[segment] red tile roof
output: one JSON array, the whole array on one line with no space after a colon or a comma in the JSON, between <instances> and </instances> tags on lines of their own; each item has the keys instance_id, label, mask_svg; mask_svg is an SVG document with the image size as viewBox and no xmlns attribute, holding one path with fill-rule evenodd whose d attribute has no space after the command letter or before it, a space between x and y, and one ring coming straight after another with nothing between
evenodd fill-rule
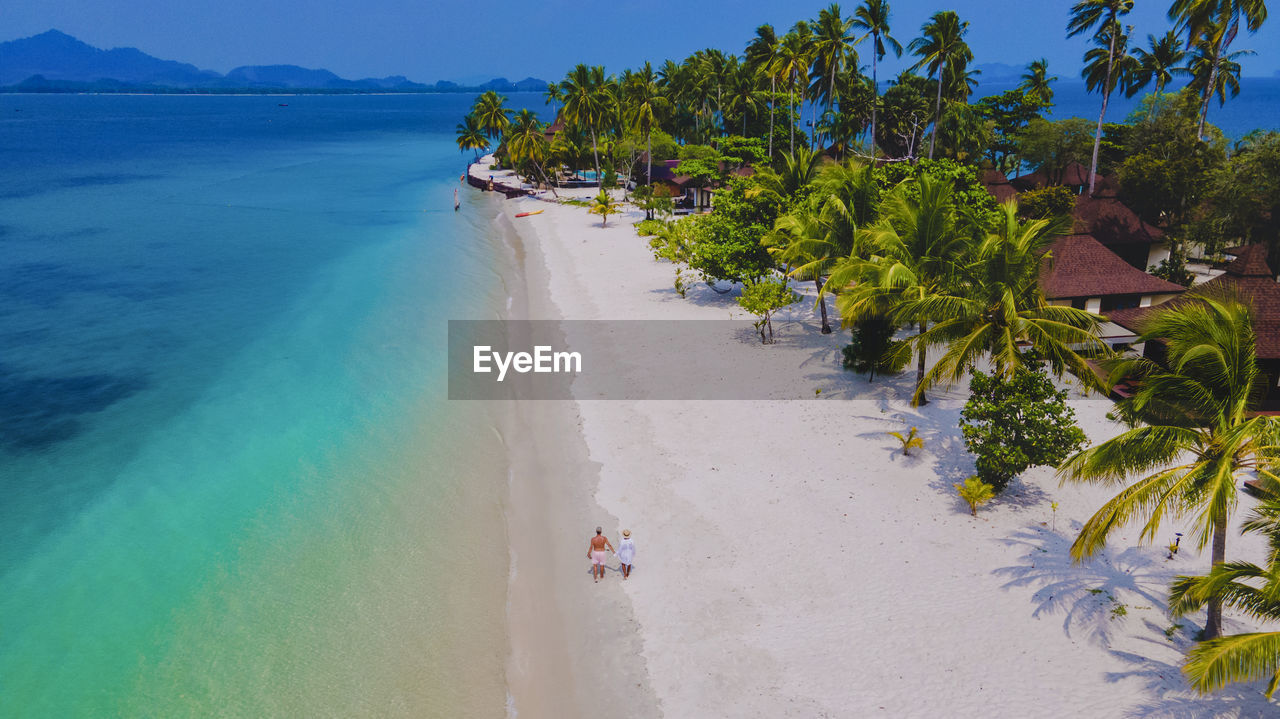
<instances>
[{"instance_id":1,"label":"red tile roof","mask_svg":"<svg viewBox=\"0 0 1280 719\"><path fill-rule=\"evenodd\" d=\"M1280 283L1276 282L1266 261L1266 250L1264 246L1255 245L1241 249L1241 254L1227 268L1225 273L1193 289L1188 294L1170 301L1174 303L1189 301L1198 294L1224 289L1233 290L1243 299L1251 303L1254 313L1254 328L1257 339L1257 354L1260 359L1280 359ZM1112 322L1139 332L1141 326L1154 307L1119 310L1109 314L1109 318Z\"/></svg>"},{"instance_id":2,"label":"red tile roof","mask_svg":"<svg viewBox=\"0 0 1280 719\"><path fill-rule=\"evenodd\" d=\"M983 171L979 179L986 189L999 203L1003 203L1012 198L1016 198L1017 192L1004 173L993 169Z\"/></svg>"},{"instance_id":3,"label":"red tile roof","mask_svg":"<svg viewBox=\"0 0 1280 719\"><path fill-rule=\"evenodd\" d=\"M1104 245L1137 244L1155 244L1164 237L1164 231L1146 223L1134 212L1117 199L1113 198L1081 195L1076 198L1076 204L1073 214L1076 232L1091 234Z\"/></svg>"},{"instance_id":4,"label":"red tile roof","mask_svg":"<svg viewBox=\"0 0 1280 719\"><path fill-rule=\"evenodd\" d=\"M1269 279L1273 279L1273 273L1267 262L1267 248L1263 245L1252 245L1241 248L1232 248L1239 250L1233 253L1237 258L1225 267L1226 273L1240 277L1261 277Z\"/></svg>"},{"instance_id":5,"label":"red tile roof","mask_svg":"<svg viewBox=\"0 0 1280 719\"><path fill-rule=\"evenodd\" d=\"M1089 182L1089 173L1087 168L1080 164L1072 162L1064 168L1061 182L1055 184L1067 186L1087 186ZM1042 169L1010 181L1020 190L1026 190L1042 188L1054 184L1049 181L1049 173ZM1107 185L1106 181L1099 175L1095 175L1095 189L1100 186Z\"/></svg>"},{"instance_id":6,"label":"red tile roof","mask_svg":"<svg viewBox=\"0 0 1280 719\"><path fill-rule=\"evenodd\" d=\"M1061 238L1052 247L1041 268L1041 285L1048 299L1085 298L1124 295L1165 294L1181 293L1186 289L1181 286L1155 277L1133 267L1090 235L1080 234Z\"/></svg>"}]
</instances>

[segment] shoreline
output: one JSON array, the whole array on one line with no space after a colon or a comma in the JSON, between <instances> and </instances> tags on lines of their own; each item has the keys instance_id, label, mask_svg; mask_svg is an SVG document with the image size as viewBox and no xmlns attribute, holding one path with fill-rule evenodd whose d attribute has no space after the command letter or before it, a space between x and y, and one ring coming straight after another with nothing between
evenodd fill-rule
<instances>
[{"instance_id":1,"label":"shoreline","mask_svg":"<svg viewBox=\"0 0 1280 719\"><path fill-rule=\"evenodd\" d=\"M617 521L593 499L599 482L598 466L590 460L577 401L537 402L503 401L499 423L510 466L505 511L509 556L509 575L506 619L510 644L507 666L507 717L587 717L599 714L600 708L622 702L642 712L635 716L657 716L656 705L644 671L615 650L630 643L632 655L639 653L634 619L628 600L615 585L616 571L598 585L589 581L588 563L581 555L593 525L614 526ZM495 223L514 259L515 277L505 277L511 300L505 319L564 319L550 295L550 278L538 237L516 227L512 222L514 211L505 202ZM605 532L616 540L616 529Z\"/></svg>"}]
</instances>

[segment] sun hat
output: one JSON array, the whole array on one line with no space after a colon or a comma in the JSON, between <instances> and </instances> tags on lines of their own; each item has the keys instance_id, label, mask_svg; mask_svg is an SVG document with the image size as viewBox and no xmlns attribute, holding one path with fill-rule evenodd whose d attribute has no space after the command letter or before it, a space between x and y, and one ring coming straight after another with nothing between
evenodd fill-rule
<instances>
[{"instance_id":1,"label":"sun hat","mask_svg":"<svg viewBox=\"0 0 1280 719\"><path fill-rule=\"evenodd\" d=\"M623 530L622 531L622 535L625 537L629 537L631 533L629 529L625 529Z\"/></svg>"}]
</instances>

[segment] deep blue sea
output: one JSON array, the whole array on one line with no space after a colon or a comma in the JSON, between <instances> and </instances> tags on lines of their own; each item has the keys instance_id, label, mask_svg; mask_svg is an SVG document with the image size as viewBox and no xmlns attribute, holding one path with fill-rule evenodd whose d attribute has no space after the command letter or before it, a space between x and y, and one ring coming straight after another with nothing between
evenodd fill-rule
<instances>
[{"instance_id":1,"label":"deep blue sea","mask_svg":"<svg viewBox=\"0 0 1280 719\"><path fill-rule=\"evenodd\" d=\"M0 716L493 716L502 714L506 553L501 512L506 476L487 416L445 400L446 319L492 316L506 300L491 236L496 199L462 189L463 209L454 212L452 194L468 158L457 151L452 130L472 98L460 95L254 97L0 95L0 708Z\"/></svg>"},{"instance_id":2,"label":"deep blue sea","mask_svg":"<svg viewBox=\"0 0 1280 719\"><path fill-rule=\"evenodd\" d=\"M1219 106L1216 100L1211 103L1207 118L1208 122L1220 128L1229 139L1237 140L1253 130L1280 130L1280 78L1246 78L1241 79L1241 94L1234 98L1229 98L1224 106ZM1064 79L1054 83L1054 106L1048 119L1058 120L1073 117L1082 117L1096 121L1101 107L1101 95L1086 92L1083 81ZM1130 98L1116 92L1111 97L1106 118L1108 122L1124 122L1133 111L1140 107L1142 95ZM973 95L974 99L999 93L1017 86L1017 82L981 84Z\"/></svg>"}]
</instances>

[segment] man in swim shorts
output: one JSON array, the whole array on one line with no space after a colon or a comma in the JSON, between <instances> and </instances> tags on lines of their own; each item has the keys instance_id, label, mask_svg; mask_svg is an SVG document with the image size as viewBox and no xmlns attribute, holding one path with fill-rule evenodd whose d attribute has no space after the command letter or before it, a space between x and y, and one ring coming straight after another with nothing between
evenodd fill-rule
<instances>
[{"instance_id":1,"label":"man in swim shorts","mask_svg":"<svg viewBox=\"0 0 1280 719\"><path fill-rule=\"evenodd\" d=\"M606 547L611 552L615 551L609 540L602 533L602 527L596 527L596 536L592 537L589 544L588 557L591 561L592 565L593 581L597 582L604 577L605 563L608 556L605 551Z\"/></svg>"}]
</instances>

